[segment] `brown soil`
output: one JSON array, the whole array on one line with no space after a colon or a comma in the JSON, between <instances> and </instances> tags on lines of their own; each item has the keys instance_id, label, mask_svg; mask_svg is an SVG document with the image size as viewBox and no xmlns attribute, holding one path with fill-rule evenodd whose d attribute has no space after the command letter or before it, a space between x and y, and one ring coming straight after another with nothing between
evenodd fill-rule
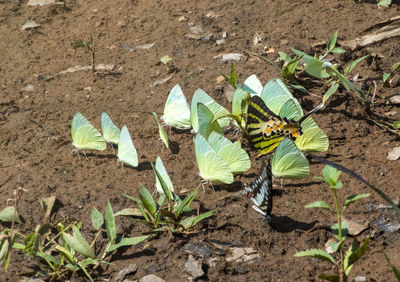
<instances>
[{"instance_id":1,"label":"brown soil","mask_svg":"<svg viewBox=\"0 0 400 282\"><path fill-rule=\"evenodd\" d=\"M274 61L279 50L290 54L290 46L312 54L323 52L323 47L312 48L316 43L328 40L337 29L340 41L350 40L368 33L366 29L399 14L396 4L388 9L378 9L375 1L265 1L107 1L67 1L65 6L28 7L26 1L0 1L0 77L1 90L0 103L0 203L3 208L17 186L27 189L17 209L24 221L16 227L23 233L32 232L37 224L43 223L43 212L39 204L40 199L55 195L62 204L53 221L69 217L82 221L85 237L92 239L94 235L90 221L90 211L95 206L103 212L109 199L115 211L134 206L132 202L122 197L123 192L137 197L140 184L153 190L155 179L150 163L161 156L177 191L191 191L200 184L191 134L168 130L170 139L180 145L177 153L163 148L151 111L162 114L167 95L175 84L179 84L190 101L195 89L202 88L224 106L231 109L220 86L227 87L225 82L217 83L218 69L228 73L230 66L213 57L221 53L252 51L259 52L265 44L276 50L267 57ZM333 203L330 191L313 176L321 174L322 165L311 160L311 175L303 181L286 181L281 189L276 181L271 229L251 207L250 201L239 192L244 182L250 183L262 164L254 159L255 152L246 146L252 160L252 168L229 186L206 187L204 195L201 191L194 204L204 210L216 209L215 215L190 233L174 237L164 234L151 240L148 248L131 247L113 256L112 262L97 279L113 278L119 270L132 263L139 265L134 280L152 272L168 281L181 281L189 279L184 266L188 256L183 247L187 242L206 244L217 260L214 266L204 259L204 280L247 281L277 280L281 281L314 280L320 272L332 272L329 264L315 260L294 257L296 251L312 248L322 248L332 234L326 230L312 227L332 224L336 218L325 211L303 208L306 204L318 199ZM353 170L381 189L393 199L399 199L400 173L399 162L385 159L389 150L398 145L397 137L370 122L356 94L342 91L333 96L324 110L314 116L330 138L329 150L322 155ZM138 169L120 168L110 148L103 152L89 153L87 159L72 153L70 127L73 115L79 110L100 129L100 113L106 111L118 126L127 124L139 154ZM374 234L366 255L353 268L350 278L360 275L376 281L393 281L394 277L383 255L384 251L399 268L399 233L376 232L372 225L356 239L363 240L370 234ZM400 59L400 43L398 38L394 38L334 57L343 67L356 58L368 54L373 55L358 65L352 74L359 73L361 78L378 78ZM340 199L352 194L371 192L371 197L350 207L347 216L367 223L383 217L385 221L398 222L392 210L370 209L371 204L385 203L382 198L354 179L344 175ZM114 70L101 72L81 71L56 76L50 80L38 79L35 75L52 75L75 65L90 65L91 55L83 49L74 51L71 44L77 40L87 40L91 33L96 46L96 63L115 64ZM261 254L260 259L253 263L227 262L224 253L219 253L208 244L213 238L239 247L252 247ZM254 72L263 83L279 75L273 67L258 59L245 55L235 65L241 82ZM317 104L325 90L320 82L304 78L303 83L313 95L295 94L307 111ZM15 281L18 275L28 271L33 263L25 256L13 252L9 272L0 274L2 281ZM396 120L400 119L398 106L381 104L372 109L379 116ZM119 219L120 232L132 237L147 229L126 219ZM203 26L204 35L214 34L210 41L205 38L198 40L184 37L190 33L188 23ZM399 92L399 84L387 89L377 80L377 100ZM158 60L165 55L171 56L177 69L172 75ZM22 25L29 19L41 24L39 28L21 31ZM252 45L255 32L266 35L261 47ZM169 81L155 87L149 87L153 82L173 75ZM227 33L226 43L218 46L214 40L222 38L223 32ZM148 50L136 49L136 45L154 43ZM27 84L33 84L34 92L22 91ZM189 21L179 21L184 15ZM206 16L211 11L216 17Z\"/></svg>"}]
</instances>

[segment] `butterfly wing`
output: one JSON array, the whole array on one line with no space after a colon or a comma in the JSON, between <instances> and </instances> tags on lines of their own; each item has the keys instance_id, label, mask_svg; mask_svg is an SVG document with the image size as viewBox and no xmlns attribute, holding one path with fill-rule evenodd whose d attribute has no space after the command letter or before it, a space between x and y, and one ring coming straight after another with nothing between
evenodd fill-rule
<instances>
[{"instance_id":1,"label":"butterfly wing","mask_svg":"<svg viewBox=\"0 0 400 282\"><path fill-rule=\"evenodd\" d=\"M103 134L104 139L108 142L111 143L118 145L118 144L120 137L120 132L119 128L115 125L107 113L103 112L101 115L101 126Z\"/></svg>"},{"instance_id":2,"label":"butterfly wing","mask_svg":"<svg viewBox=\"0 0 400 282\"><path fill-rule=\"evenodd\" d=\"M279 145L273 157L272 162L272 172L275 177L293 179L302 179L308 176L309 172L309 163L307 159L304 155L290 139L284 139Z\"/></svg>"},{"instance_id":3,"label":"butterfly wing","mask_svg":"<svg viewBox=\"0 0 400 282\"><path fill-rule=\"evenodd\" d=\"M253 209L262 214L265 218L269 220L271 215L272 207L272 182L273 180L271 168L271 164L269 162L267 166L263 161L262 169L260 173L252 183L251 183L249 188L246 188L248 197L254 202Z\"/></svg>"},{"instance_id":4,"label":"butterfly wing","mask_svg":"<svg viewBox=\"0 0 400 282\"><path fill-rule=\"evenodd\" d=\"M197 134L194 140L195 146L195 151L196 159L199 169L201 177L207 181L217 184L221 183L226 184L230 184L234 181L233 175L229 167L225 162L212 148L208 143L204 137L199 134Z\"/></svg>"},{"instance_id":5,"label":"butterfly wing","mask_svg":"<svg viewBox=\"0 0 400 282\"><path fill-rule=\"evenodd\" d=\"M197 104L200 103L204 104L213 114L215 120L217 120L221 128L223 128L229 125L230 119L228 118L219 118L230 114L229 111L220 105L212 98L205 92L201 89L197 89L194 94L192 99L191 106L191 111L190 113L193 130L197 133L199 129L198 118Z\"/></svg>"},{"instance_id":6,"label":"butterfly wing","mask_svg":"<svg viewBox=\"0 0 400 282\"><path fill-rule=\"evenodd\" d=\"M169 94L164 109L164 114L161 118L167 125L175 127L179 129L191 129L190 110L189 105L184 95L182 90L179 85L175 85Z\"/></svg>"},{"instance_id":7,"label":"butterfly wing","mask_svg":"<svg viewBox=\"0 0 400 282\"><path fill-rule=\"evenodd\" d=\"M162 161L160 157L158 156L156 160L155 167L155 168L159 174L162 178L166 185L168 186L169 190L173 192L174 190L172 182ZM161 184L156 174L156 184L155 184L157 191L161 194L165 193L164 192L161 186Z\"/></svg>"},{"instance_id":8,"label":"butterfly wing","mask_svg":"<svg viewBox=\"0 0 400 282\"><path fill-rule=\"evenodd\" d=\"M208 107L201 103L197 103L198 123L198 133L200 134L207 139L210 134L210 133L214 131L222 134L222 130L218 122L214 120L214 116L213 114Z\"/></svg>"},{"instance_id":9,"label":"butterfly wing","mask_svg":"<svg viewBox=\"0 0 400 282\"><path fill-rule=\"evenodd\" d=\"M71 132L73 143L72 143L77 149L81 150L98 150L103 151L106 147L106 142L101 134L82 114L78 112L74 116L71 127Z\"/></svg>"},{"instance_id":10,"label":"butterfly wing","mask_svg":"<svg viewBox=\"0 0 400 282\"><path fill-rule=\"evenodd\" d=\"M261 96L260 95L263 89L263 87L260 81L254 73L253 75L249 76L244 82L241 88L245 91L246 91L252 95L252 96L255 95Z\"/></svg>"},{"instance_id":11,"label":"butterfly wing","mask_svg":"<svg viewBox=\"0 0 400 282\"><path fill-rule=\"evenodd\" d=\"M303 133L300 137L296 138L295 143L298 148L302 151L314 151L323 152L327 150L329 146L329 141L328 137L325 133L316 123L310 116L303 121L302 126Z\"/></svg>"},{"instance_id":12,"label":"butterfly wing","mask_svg":"<svg viewBox=\"0 0 400 282\"><path fill-rule=\"evenodd\" d=\"M118 152L117 156L119 160L123 163L124 163L133 167L137 167L138 165L138 157L136 149L134 145L130 134L127 127L124 125L121 130L120 138L118 146Z\"/></svg>"}]
</instances>

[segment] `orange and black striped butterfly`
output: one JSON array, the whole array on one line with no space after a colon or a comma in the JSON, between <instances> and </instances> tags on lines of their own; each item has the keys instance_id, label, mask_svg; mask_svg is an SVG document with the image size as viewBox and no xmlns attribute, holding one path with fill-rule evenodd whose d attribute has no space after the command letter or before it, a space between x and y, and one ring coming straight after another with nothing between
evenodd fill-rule
<instances>
[{"instance_id":1,"label":"orange and black striped butterfly","mask_svg":"<svg viewBox=\"0 0 400 282\"><path fill-rule=\"evenodd\" d=\"M289 138L293 140L302 135L301 123L311 114L317 111L323 107L323 103L305 115L297 121L290 119L280 117L272 112L266 105L262 99L258 96L252 96L248 107L247 128L252 143L259 153L256 158L258 158L269 153L277 147L284 138Z\"/></svg>"}]
</instances>

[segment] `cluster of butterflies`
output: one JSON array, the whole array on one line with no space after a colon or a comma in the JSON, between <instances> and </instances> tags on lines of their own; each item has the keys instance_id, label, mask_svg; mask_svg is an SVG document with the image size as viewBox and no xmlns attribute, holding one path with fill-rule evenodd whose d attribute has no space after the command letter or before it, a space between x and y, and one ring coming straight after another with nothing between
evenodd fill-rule
<instances>
[{"instance_id":1,"label":"cluster of butterflies","mask_svg":"<svg viewBox=\"0 0 400 282\"><path fill-rule=\"evenodd\" d=\"M183 130L191 130L196 134L194 138L195 154L200 176L206 181L216 184L231 184L234 180L234 176L248 170L251 164L248 154L242 149L239 141L232 142L224 136L222 129L230 125L231 117L238 116L242 118L241 125L246 128L251 142L258 151L258 158L275 151L271 161L267 165L263 165L261 173L247 188L249 198L253 201L255 209L266 217L269 217L272 205L271 191L272 187L272 177L298 179L307 177L309 173L309 163L302 151L326 151L329 144L328 136L317 125L310 115L322 108L322 104L305 115L299 103L280 79L273 79L263 87L255 75L246 79L242 86L236 89L232 103L232 114L201 89L197 89L193 95L190 107L179 85L174 86L167 99L161 119L164 124ZM126 125L119 130L106 113L101 114L101 124L103 135L81 114L77 113L74 117L71 128L72 132L73 145L79 150L105 150L107 142L118 145L118 158L122 163L136 167L138 163L137 153ZM157 115L153 113L158 125L161 138L168 148L168 137L162 126L158 121Z\"/></svg>"},{"instance_id":2,"label":"cluster of butterflies","mask_svg":"<svg viewBox=\"0 0 400 282\"><path fill-rule=\"evenodd\" d=\"M79 112L74 115L71 127L71 132L73 143L72 143L78 151L82 150L85 155L85 150L96 150L103 151L106 147L107 143L118 145L118 151L117 156L120 162L134 167L138 167L138 155L127 127L124 125L121 130L115 125L107 113L103 112L101 115L101 126L103 135Z\"/></svg>"}]
</instances>

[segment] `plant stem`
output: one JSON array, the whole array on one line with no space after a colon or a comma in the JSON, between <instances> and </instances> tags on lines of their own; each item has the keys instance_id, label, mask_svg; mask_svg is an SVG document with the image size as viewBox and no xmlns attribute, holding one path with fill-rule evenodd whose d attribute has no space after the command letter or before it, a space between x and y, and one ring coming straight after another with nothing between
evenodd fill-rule
<instances>
[{"instance_id":1,"label":"plant stem","mask_svg":"<svg viewBox=\"0 0 400 282\"><path fill-rule=\"evenodd\" d=\"M331 188L333 189L331 189L334 195L336 209L338 225L338 239L340 243L342 240L342 229L341 218L341 214L339 206L339 203L336 191L336 189ZM344 265L343 248L343 244L341 244L339 249L340 257L339 276L339 278L340 282L344 282L345 281L344 272Z\"/></svg>"}]
</instances>

